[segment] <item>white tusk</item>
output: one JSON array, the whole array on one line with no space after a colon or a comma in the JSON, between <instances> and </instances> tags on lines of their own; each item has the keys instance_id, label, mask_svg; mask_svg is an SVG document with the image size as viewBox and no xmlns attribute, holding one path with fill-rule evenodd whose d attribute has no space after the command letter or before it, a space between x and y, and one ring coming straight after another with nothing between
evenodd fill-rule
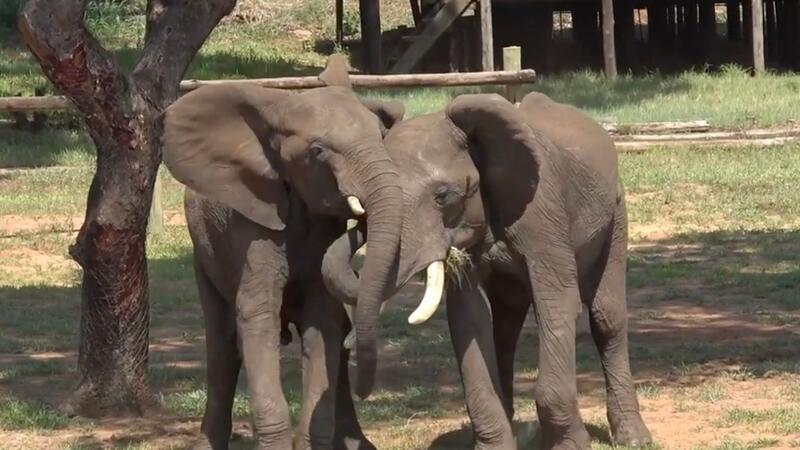
<instances>
[{"instance_id":1,"label":"white tusk","mask_svg":"<svg viewBox=\"0 0 800 450\"><path fill-rule=\"evenodd\" d=\"M358 198L354 196L348 196L346 200L352 212L355 216L359 216L364 215L365 211Z\"/></svg>"},{"instance_id":2,"label":"white tusk","mask_svg":"<svg viewBox=\"0 0 800 450\"><path fill-rule=\"evenodd\" d=\"M349 231L357 227L358 225L358 221L355 219L348 219L346 223L347 224L346 227L347 231Z\"/></svg>"},{"instance_id":3,"label":"white tusk","mask_svg":"<svg viewBox=\"0 0 800 450\"><path fill-rule=\"evenodd\" d=\"M409 323L415 325L423 323L429 319L436 311L440 303L443 292L445 274L443 261L435 261L428 266L426 272L427 276L425 293L418 307L408 318Z\"/></svg>"},{"instance_id":4,"label":"white tusk","mask_svg":"<svg viewBox=\"0 0 800 450\"><path fill-rule=\"evenodd\" d=\"M357 249L351 258L350 265L352 270L356 272L360 272L363 267L366 255L367 249L367 244L365 244L358 249Z\"/></svg>"}]
</instances>

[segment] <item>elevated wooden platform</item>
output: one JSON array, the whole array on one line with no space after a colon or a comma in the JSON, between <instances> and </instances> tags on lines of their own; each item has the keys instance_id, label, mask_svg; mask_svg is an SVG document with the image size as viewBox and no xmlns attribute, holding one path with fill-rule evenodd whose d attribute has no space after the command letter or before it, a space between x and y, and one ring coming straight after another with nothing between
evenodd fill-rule
<instances>
[{"instance_id":1,"label":"elevated wooden platform","mask_svg":"<svg viewBox=\"0 0 800 450\"><path fill-rule=\"evenodd\" d=\"M367 71L391 73L492 70L501 67L500 48L517 44L522 47L522 66L546 73L589 67L603 69L608 76L615 76L618 71L681 70L687 68L737 63L759 72L769 68L800 70L800 0L433 0L409 0L409 7L415 19L415 27L380 33L379 0L360 0L364 33L363 58Z\"/></svg>"}]
</instances>

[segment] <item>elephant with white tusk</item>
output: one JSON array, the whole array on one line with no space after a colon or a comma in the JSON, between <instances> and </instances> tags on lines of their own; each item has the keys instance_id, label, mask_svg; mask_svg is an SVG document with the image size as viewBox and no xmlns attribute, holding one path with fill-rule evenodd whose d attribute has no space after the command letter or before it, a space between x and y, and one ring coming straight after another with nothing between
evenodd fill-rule
<instances>
[{"instance_id":1,"label":"elephant with white tusk","mask_svg":"<svg viewBox=\"0 0 800 450\"><path fill-rule=\"evenodd\" d=\"M329 298L319 273L324 250L345 230L347 222L357 216L375 232L368 240L371 251L357 286L356 331L367 345L378 320L379 308L395 278L389 273L396 260L400 231L402 199L397 173L383 146L384 133L403 118L402 104L359 99L349 87L347 73L341 59L334 57L321 77L329 86L296 94L239 83L203 87L180 98L164 114L163 155L165 165L177 180L186 185L185 211L194 249L195 272L205 318L207 355L207 399L198 448L227 449L231 430L231 410L240 366L246 369L258 449L372 449L356 420L347 374L348 353L342 350L343 337L350 326L342 306ZM288 406L282 391L280 379L280 343L288 338L287 323L294 322L301 333L303 349L303 405L296 434L292 437ZM358 394L366 396L372 388L375 364L374 352L359 352Z\"/></svg>"},{"instance_id":2,"label":"elephant with white tusk","mask_svg":"<svg viewBox=\"0 0 800 450\"><path fill-rule=\"evenodd\" d=\"M511 429L513 414L513 364L517 341L529 308L533 306L539 328L539 373L534 394L545 449L589 449L590 437L578 413L575 360L576 321L582 304L589 309L592 334L601 357L607 390L607 413L614 444L643 447L653 440L642 419L629 365L625 276L627 241L627 219L624 194L617 172L617 153L606 131L592 119L570 106L559 104L541 94L531 93L517 106L496 95L463 95L453 100L444 111L407 120L389 131L384 143L399 172L404 200L404 216L394 289L398 289L419 271L427 274L427 287L419 307L409 318L409 323L420 324L433 315L444 292L449 325L464 385L468 412L472 421L478 449L516 449ZM352 236L341 236L326 253L322 265L323 279L332 291L347 294L347 286L331 286L348 276L332 273L341 265L329 260L346 256Z\"/></svg>"}]
</instances>

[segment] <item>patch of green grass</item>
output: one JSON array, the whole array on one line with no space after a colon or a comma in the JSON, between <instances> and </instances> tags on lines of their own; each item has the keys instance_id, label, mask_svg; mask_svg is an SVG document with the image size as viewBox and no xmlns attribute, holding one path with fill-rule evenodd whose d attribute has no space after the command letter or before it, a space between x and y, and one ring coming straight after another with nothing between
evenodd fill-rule
<instances>
[{"instance_id":1,"label":"patch of green grass","mask_svg":"<svg viewBox=\"0 0 800 450\"><path fill-rule=\"evenodd\" d=\"M46 360L42 361L34 361L14 364L13 366L0 368L0 382L13 380L13 379L32 376L48 376L62 374L69 370L64 363L56 360Z\"/></svg>"},{"instance_id":2,"label":"patch of green grass","mask_svg":"<svg viewBox=\"0 0 800 450\"><path fill-rule=\"evenodd\" d=\"M665 227L676 228L686 227L706 229L710 226L722 230L780 228L800 214L800 193L794 188L800 181L800 143L776 147L727 149L723 148L699 149L654 150L640 153L625 153L620 156L620 172L626 187L631 223L663 223Z\"/></svg>"},{"instance_id":3,"label":"patch of green grass","mask_svg":"<svg viewBox=\"0 0 800 450\"><path fill-rule=\"evenodd\" d=\"M388 391L378 392L365 401L357 405L358 413L360 420L367 423L407 421L413 417L420 418L433 418L441 416L444 412L440 395L436 388L427 386L409 386L404 391L394 392Z\"/></svg>"},{"instance_id":4,"label":"patch of green grass","mask_svg":"<svg viewBox=\"0 0 800 450\"><path fill-rule=\"evenodd\" d=\"M700 389L698 393L697 398L700 402L709 403L716 403L728 397L728 394L725 388L721 385L717 383L712 383L710 384L704 384Z\"/></svg>"},{"instance_id":5,"label":"patch of green grass","mask_svg":"<svg viewBox=\"0 0 800 450\"><path fill-rule=\"evenodd\" d=\"M205 388L199 388L189 391L165 394L159 395L159 401L163 407L182 417L191 417L193 418L202 417L205 409L206 398L206 392ZM249 416L250 412L249 398L246 393L238 392L234 398L233 413L234 417L245 417Z\"/></svg>"},{"instance_id":6,"label":"patch of green grass","mask_svg":"<svg viewBox=\"0 0 800 450\"><path fill-rule=\"evenodd\" d=\"M713 450L755 450L763 448L769 448L774 447L779 444L779 440L771 438L760 438L752 441L744 442L738 439L726 436L721 443L713 447ZM707 446L693 447L697 450L704 450L710 448Z\"/></svg>"},{"instance_id":7,"label":"patch of green grass","mask_svg":"<svg viewBox=\"0 0 800 450\"><path fill-rule=\"evenodd\" d=\"M727 66L720 73L686 72L675 76L658 74L639 76L623 75L614 80L608 80L600 74L586 71L543 78L532 88L547 94L556 100L575 105L600 120L623 123L704 119L716 127L734 128L756 124L761 126L784 123L796 117L800 111L800 106L791 100L800 92L800 76L768 73L763 77L751 77L744 69L734 66Z\"/></svg>"},{"instance_id":8,"label":"patch of green grass","mask_svg":"<svg viewBox=\"0 0 800 450\"><path fill-rule=\"evenodd\" d=\"M0 429L7 430L53 430L65 427L69 422L67 417L54 411L47 406L10 397L2 397L0 400Z\"/></svg>"},{"instance_id":9,"label":"patch of green grass","mask_svg":"<svg viewBox=\"0 0 800 450\"><path fill-rule=\"evenodd\" d=\"M723 417L718 421L718 425L722 427L729 427L737 425L758 425L765 424L769 426L774 432L786 435L800 432L800 409L796 408L781 408L754 410L753 409L735 408L726 411Z\"/></svg>"}]
</instances>

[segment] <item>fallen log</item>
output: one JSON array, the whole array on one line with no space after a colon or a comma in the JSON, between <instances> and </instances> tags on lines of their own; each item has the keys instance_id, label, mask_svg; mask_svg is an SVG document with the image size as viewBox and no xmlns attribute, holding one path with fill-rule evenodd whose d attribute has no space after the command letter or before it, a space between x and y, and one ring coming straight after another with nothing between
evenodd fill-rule
<instances>
[{"instance_id":1,"label":"fallen log","mask_svg":"<svg viewBox=\"0 0 800 450\"><path fill-rule=\"evenodd\" d=\"M776 137L752 139L719 139L709 140L705 139L670 141L615 141L615 146L619 152L638 152L660 148L694 147L698 148L717 147L744 147L751 146L758 147L775 146L800 141L800 136L785 136L783 137Z\"/></svg>"},{"instance_id":2,"label":"fallen log","mask_svg":"<svg viewBox=\"0 0 800 450\"><path fill-rule=\"evenodd\" d=\"M668 132L675 133L686 133L705 132L710 131L711 128L708 122L704 120L695 120L693 121L665 122L651 122L624 124L610 123L604 123L603 126L609 133L622 135L635 134L651 134Z\"/></svg>"}]
</instances>

